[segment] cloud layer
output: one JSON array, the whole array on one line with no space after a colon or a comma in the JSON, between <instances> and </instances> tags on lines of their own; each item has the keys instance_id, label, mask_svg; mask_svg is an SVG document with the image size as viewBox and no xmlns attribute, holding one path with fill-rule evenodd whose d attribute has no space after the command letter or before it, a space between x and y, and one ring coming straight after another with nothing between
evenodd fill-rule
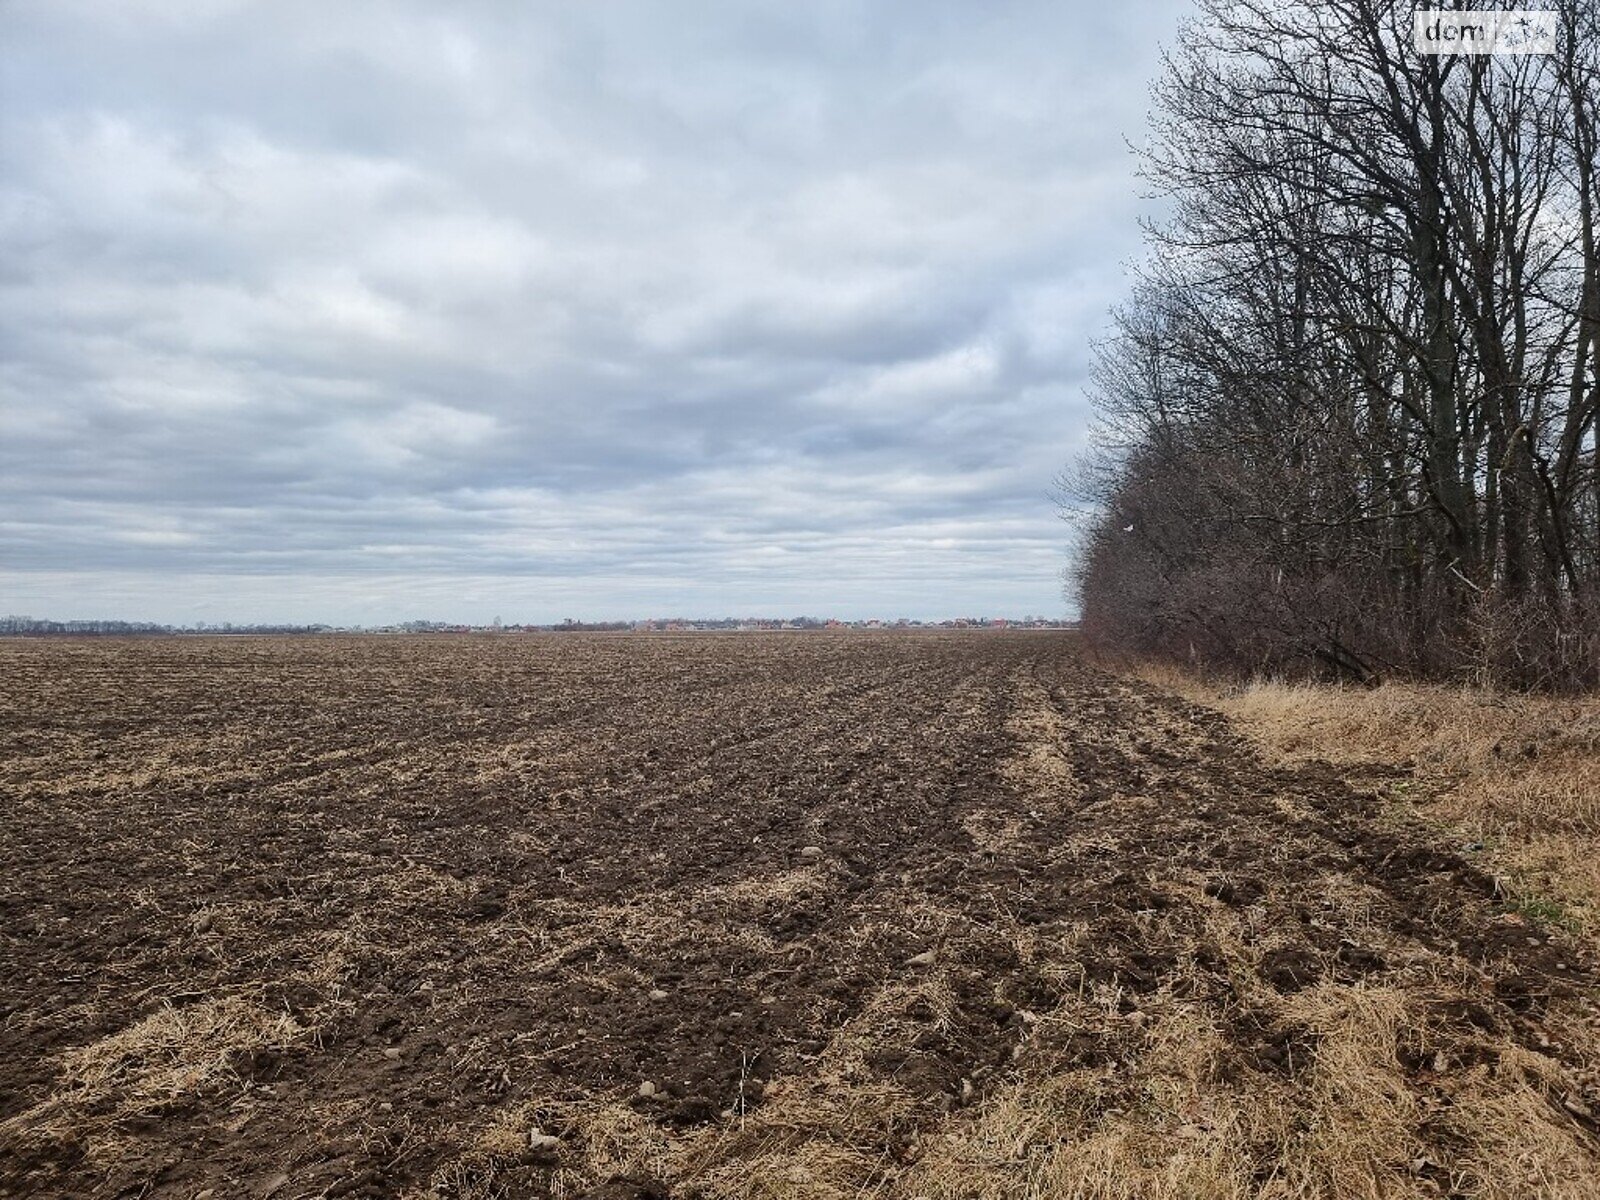
<instances>
[{"instance_id":1,"label":"cloud layer","mask_svg":"<svg viewBox=\"0 0 1600 1200\"><path fill-rule=\"evenodd\" d=\"M1047 497L1051 479L1083 435L1086 352L1137 248L1136 187L1124 138L1142 136L1147 79L1181 15L1177 0L1096 13L1071 5L352 4L13 0L0 18L0 609L56 616L372 621L411 617L529 620L670 613L806 612L880 616L1058 612L1066 543Z\"/></svg>"}]
</instances>

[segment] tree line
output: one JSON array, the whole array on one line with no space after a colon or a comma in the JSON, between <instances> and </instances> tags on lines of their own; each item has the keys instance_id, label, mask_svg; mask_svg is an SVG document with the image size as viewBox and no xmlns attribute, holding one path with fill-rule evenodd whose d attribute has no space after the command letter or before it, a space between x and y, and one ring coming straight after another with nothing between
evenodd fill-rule
<instances>
[{"instance_id":1,"label":"tree line","mask_svg":"<svg viewBox=\"0 0 1600 1200\"><path fill-rule=\"evenodd\" d=\"M1205 0L1154 88L1154 127L1141 164L1164 212L1147 226L1148 259L1096 357L1096 447L1072 471L1071 494L1083 516L1075 580L1086 635L1103 646L1241 671L1315 671L1363 681L1394 675L1453 677L1520 687L1580 687L1600 683L1600 260L1597 244L1600 9L1585 0L1559 0L1554 55L1434 57L1413 48L1411 4L1332 0L1315 7L1264 0Z\"/></svg>"}]
</instances>

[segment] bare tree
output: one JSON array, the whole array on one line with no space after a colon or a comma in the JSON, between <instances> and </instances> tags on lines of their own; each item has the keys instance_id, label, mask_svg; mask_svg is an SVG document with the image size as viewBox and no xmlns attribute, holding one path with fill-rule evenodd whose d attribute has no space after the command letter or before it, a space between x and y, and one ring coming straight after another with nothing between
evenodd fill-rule
<instances>
[{"instance_id":1,"label":"bare tree","mask_svg":"<svg viewBox=\"0 0 1600 1200\"><path fill-rule=\"evenodd\" d=\"M1428 57L1411 47L1411 6L1337 0L1315 9L1268 0L1209 0L1156 87L1158 121L1145 175L1172 200L1170 219L1151 230L1147 275L1100 352L1096 396L1102 418L1101 459L1084 473L1100 514L1087 531L1077 580L1089 632L1134 650L1198 657L1243 670L1307 665L1366 680L1387 672L1468 673L1523 685L1594 683L1600 634L1600 279L1596 256L1597 15L1584 3L1566 0L1556 56Z\"/></svg>"}]
</instances>

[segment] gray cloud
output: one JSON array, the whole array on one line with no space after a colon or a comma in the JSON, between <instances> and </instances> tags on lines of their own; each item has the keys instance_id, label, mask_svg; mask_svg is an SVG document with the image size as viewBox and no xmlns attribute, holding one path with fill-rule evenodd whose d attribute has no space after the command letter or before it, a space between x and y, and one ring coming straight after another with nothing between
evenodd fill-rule
<instances>
[{"instance_id":1,"label":"gray cloud","mask_svg":"<svg viewBox=\"0 0 1600 1200\"><path fill-rule=\"evenodd\" d=\"M1136 187L1123 137L1141 134L1148 76L1182 14L1179 0L1116 9L1058 5L465 5L12 0L0 21L0 609L66 616L366 620L431 615L469 619L767 611L930 616L964 612L1059 612L1064 540L1046 497L1052 476L1083 436L1085 351L1137 250Z\"/></svg>"}]
</instances>

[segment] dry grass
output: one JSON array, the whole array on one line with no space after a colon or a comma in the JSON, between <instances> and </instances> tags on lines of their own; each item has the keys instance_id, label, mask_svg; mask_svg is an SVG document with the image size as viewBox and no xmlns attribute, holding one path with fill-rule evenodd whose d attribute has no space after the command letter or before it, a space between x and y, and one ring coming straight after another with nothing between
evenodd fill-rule
<instances>
[{"instance_id":1,"label":"dry grass","mask_svg":"<svg viewBox=\"0 0 1600 1200\"><path fill-rule=\"evenodd\" d=\"M167 1107L199 1095L237 1075L234 1068L242 1060L260 1052L286 1050L312 1033L287 1012L272 1012L244 996L230 996L177 1007L167 1003L129 1027L66 1053L60 1060L58 1085L46 1100L0 1124L0 1145L30 1141L86 1142L85 1150L99 1160L114 1157L120 1144L117 1127L128 1120L156 1116Z\"/></svg>"},{"instance_id":2,"label":"dry grass","mask_svg":"<svg viewBox=\"0 0 1600 1200\"><path fill-rule=\"evenodd\" d=\"M1387 784L1390 798L1448 826L1463 844L1482 843L1534 915L1588 927L1600 909L1600 697L1556 698L1394 682L1370 689L1262 680L1243 685L1215 685L1167 667L1144 667L1138 674L1153 683L1224 712L1269 755L1282 761L1324 760L1361 778L1375 768L1409 767L1410 778Z\"/></svg>"},{"instance_id":3,"label":"dry grass","mask_svg":"<svg viewBox=\"0 0 1600 1200\"><path fill-rule=\"evenodd\" d=\"M1152 1021L1129 1067L1134 1099L1126 1108L1097 1103L1098 1078L1080 1071L1034 1072L924 1138L922 1156L882 1194L907 1200L1223 1200L1462 1195L1492 1200L1593 1196L1592 1153L1551 1102L1561 1086L1546 1060L1505 1041L1493 1045L1495 1062L1459 1076L1435 1095L1420 1093L1398 1066L1398 1045L1428 1026L1427 1008L1448 994L1444 987L1366 987L1328 983L1288 1000L1279 1020L1316 1035L1316 1052L1297 1081L1227 1069L1227 1034L1195 1010L1175 1009ZM1430 1159L1416 1131L1432 1122L1465 1147L1448 1172ZM1458 1047L1443 1037L1430 1049L1447 1059Z\"/></svg>"}]
</instances>

